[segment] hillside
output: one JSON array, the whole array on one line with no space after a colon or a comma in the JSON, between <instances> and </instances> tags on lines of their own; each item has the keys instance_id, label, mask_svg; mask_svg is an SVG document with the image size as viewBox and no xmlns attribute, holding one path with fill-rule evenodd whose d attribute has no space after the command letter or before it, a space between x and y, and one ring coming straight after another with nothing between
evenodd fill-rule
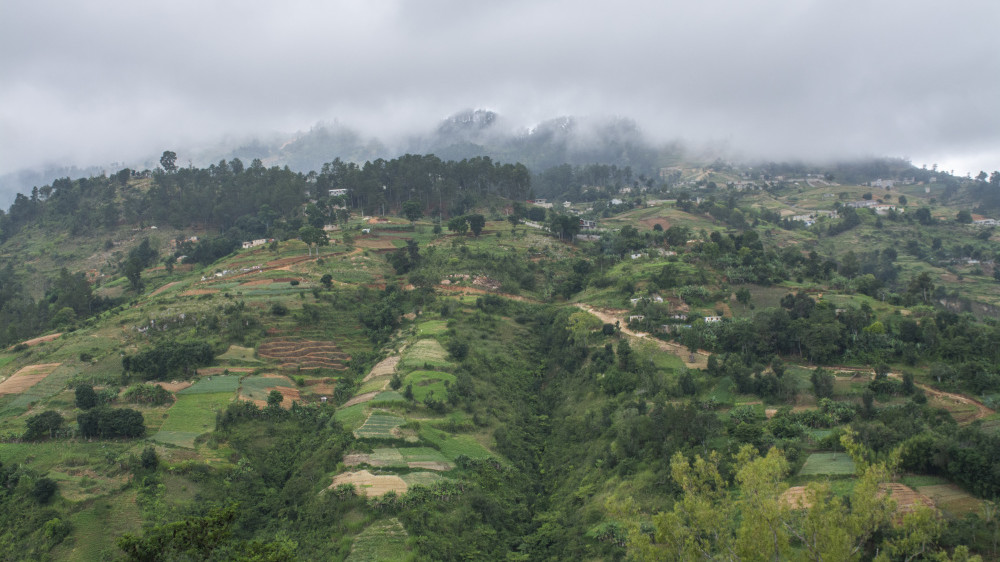
<instances>
[{"instance_id":1,"label":"hillside","mask_svg":"<svg viewBox=\"0 0 1000 562\"><path fill-rule=\"evenodd\" d=\"M1000 491L997 405L1000 401L997 239L993 226L973 223L983 185L908 169L888 188L860 184L843 169L804 171L680 163L662 177L631 178L622 169L583 164L543 180L569 205L523 201L539 184L518 164L413 156L356 167L336 160L313 175L241 163L62 181L21 199L1 218L0 393L0 553L11 559L518 560L687 560L727 552L734 558L910 559L933 554L960 561L966 553L997 559L992 500Z\"/></svg>"}]
</instances>

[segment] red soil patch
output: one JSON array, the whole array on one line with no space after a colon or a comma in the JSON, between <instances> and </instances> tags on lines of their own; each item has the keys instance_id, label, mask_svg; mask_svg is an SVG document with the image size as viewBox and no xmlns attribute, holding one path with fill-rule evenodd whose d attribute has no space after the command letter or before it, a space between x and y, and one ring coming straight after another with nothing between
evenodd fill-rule
<instances>
[{"instance_id":1,"label":"red soil patch","mask_svg":"<svg viewBox=\"0 0 1000 562\"><path fill-rule=\"evenodd\" d=\"M345 369L350 356L343 352L331 341L295 340L281 338L263 342L257 349L258 356L281 361L280 368L289 369L316 369L323 368L341 370Z\"/></svg>"},{"instance_id":2,"label":"red soil patch","mask_svg":"<svg viewBox=\"0 0 1000 562\"><path fill-rule=\"evenodd\" d=\"M281 404L282 408L287 409L291 408L293 402L297 401L301 401L300 391L296 388L284 386L267 387L264 391L268 394L274 390L279 391L283 397ZM253 399L248 396L241 393L238 400L251 401L257 406L262 408L267 406L267 401L260 399ZM280 375L279 378L286 378Z\"/></svg>"},{"instance_id":3,"label":"red soil patch","mask_svg":"<svg viewBox=\"0 0 1000 562\"><path fill-rule=\"evenodd\" d=\"M394 491L398 494L404 493L408 490L408 486L399 476L393 475L374 475L366 469L358 472L340 474L334 478L330 488L334 488L342 484L351 484L361 493L369 497L382 495L389 491Z\"/></svg>"},{"instance_id":4,"label":"red soil patch","mask_svg":"<svg viewBox=\"0 0 1000 562\"><path fill-rule=\"evenodd\" d=\"M62 333L57 333L48 335L35 338L21 342L24 345L31 347L39 344L45 342L53 341L62 335Z\"/></svg>"},{"instance_id":5,"label":"red soil patch","mask_svg":"<svg viewBox=\"0 0 1000 562\"><path fill-rule=\"evenodd\" d=\"M807 509L811 507L811 502L808 501L806 495L806 486L794 486L786 490L779 498L779 503L792 509Z\"/></svg>"},{"instance_id":6,"label":"red soil patch","mask_svg":"<svg viewBox=\"0 0 1000 562\"><path fill-rule=\"evenodd\" d=\"M154 383L159 386L171 392L176 392L184 389L191 386L193 383L189 381L181 381L177 382L160 382Z\"/></svg>"},{"instance_id":7,"label":"red soil patch","mask_svg":"<svg viewBox=\"0 0 1000 562\"><path fill-rule=\"evenodd\" d=\"M155 296L161 293L178 284L180 281L175 281L166 284L157 289L150 294L150 296Z\"/></svg>"},{"instance_id":8,"label":"red soil patch","mask_svg":"<svg viewBox=\"0 0 1000 562\"><path fill-rule=\"evenodd\" d=\"M26 366L14 373L11 377L0 383L0 396L11 394L18 394L33 386L42 380L54 371L62 363L50 363Z\"/></svg>"},{"instance_id":9,"label":"red soil patch","mask_svg":"<svg viewBox=\"0 0 1000 562\"><path fill-rule=\"evenodd\" d=\"M391 375L395 372L398 364L400 360L400 356L396 355L387 358L381 361L373 367L368 375L362 380L365 382L377 377Z\"/></svg>"},{"instance_id":10,"label":"red soil patch","mask_svg":"<svg viewBox=\"0 0 1000 562\"><path fill-rule=\"evenodd\" d=\"M901 522L903 515L914 511L921 505L934 509L935 505L933 501L926 496L901 483L884 483L879 486L880 493L889 492L896 505L896 511L898 522Z\"/></svg>"},{"instance_id":11,"label":"red soil patch","mask_svg":"<svg viewBox=\"0 0 1000 562\"><path fill-rule=\"evenodd\" d=\"M379 391L373 391L356 396L346 402L342 407L345 408L357 404L367 402L371 400L381 392Z\"/></svg>"}]
</instances>

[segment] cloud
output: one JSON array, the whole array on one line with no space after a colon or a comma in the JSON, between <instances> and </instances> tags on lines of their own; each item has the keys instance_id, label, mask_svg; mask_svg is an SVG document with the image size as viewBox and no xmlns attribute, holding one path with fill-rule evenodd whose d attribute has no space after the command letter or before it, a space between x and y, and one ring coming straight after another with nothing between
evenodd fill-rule
<instances>
[{"instance_id":1,"label":"cloud","mask_svg":"<svg viewBox=\"0 0 1000 562\"><path fill-rule=\"evenodd\" d=\"M772 158L895 155L969 162L996 169L1000 152L1000 64L993 26L1000 20L1000 3L976 0L946 5L901 0L828 2L801 0L670 2L518 1L482 4L444 0L423 2L387 1L198 2L187 0L155 4L105 0L75 3L9 0L0 11L0 126L0 173L47 161L85 164L146 158L164 149L211 143L225 136L307 129L318 121L340 121L382 136L426 128L463 107L487 107L524 126L559 115L620 115L634 118L652 138L725 142L745 154Z\"/></svg>"}]
</instances>

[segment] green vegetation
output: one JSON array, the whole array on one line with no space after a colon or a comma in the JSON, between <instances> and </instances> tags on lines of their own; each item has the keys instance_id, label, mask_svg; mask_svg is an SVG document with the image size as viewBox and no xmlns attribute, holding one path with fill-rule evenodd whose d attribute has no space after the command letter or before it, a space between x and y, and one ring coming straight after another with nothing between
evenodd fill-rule
<instances>
[{"instance_id":1,"label":"green vegetation","mask_svg":"<svg viewBox=\"0 0 1000 562\"><path fill-rule=\"evenodd\" d=\"M336 160L312 176L225 160L206 169L176 167L167 153L162 172L58 181L35 199L19 199L0 222L0 431L0 559L380 559L657 560L708 557L857 559L962 558L965 546L988 560L998 557L993 499L1000 493L1000 416L997 244L993 230L968 221L1000 209L988 177L964 180L895 163L822 169L769 164L751 169L717 163L634 170L594 164L536 171L477 158L455 163L415 155L360 166ZM900 518L880 491L890 488L897 503L922 494L942 511L941 520L918 508ZM864 184L880 176L925 182L889 190ZM572 202L549 209L523 202L530 188L536 196ZM846 204L880 200L906 209L901 212ZM810 501L801 513L783 499L785 494Z\"/></svg>"}]
</instances>

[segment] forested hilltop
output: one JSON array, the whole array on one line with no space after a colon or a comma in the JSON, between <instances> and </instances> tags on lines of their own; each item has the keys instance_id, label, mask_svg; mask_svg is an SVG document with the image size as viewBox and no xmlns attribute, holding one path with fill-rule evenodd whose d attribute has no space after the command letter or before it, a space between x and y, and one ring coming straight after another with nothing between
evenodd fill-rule
<instances>
[{"instance_id":1,"label":"forested hilltop","mask_svg":"<svg viewBox=\"0 0 1000 562\"><path fill-rule=\"evenodd\" d=\"M997 559L1000 401L1000 246L993 214L1000 172L963 179L893 160L827 166L677 162L655 170L601 162L560 164L541 170L479 156L449 161L427 153L359 164L335 159L310 174L232 158L205 168L177 167L177 155L167 150L158 169L56 181L19 197L0 220L0 551L4 559L251 560L680 560L703 559L952 560Z\"/></svg>"}]
</instances>

